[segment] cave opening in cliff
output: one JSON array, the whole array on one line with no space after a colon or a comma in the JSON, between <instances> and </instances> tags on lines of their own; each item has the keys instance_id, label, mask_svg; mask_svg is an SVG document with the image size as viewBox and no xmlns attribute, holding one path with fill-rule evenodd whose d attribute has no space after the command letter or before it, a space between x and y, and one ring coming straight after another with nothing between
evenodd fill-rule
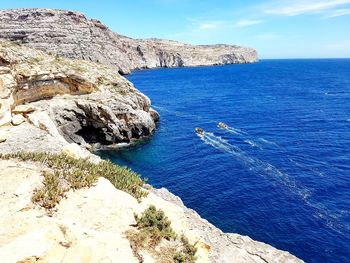
<instances>
[{"instance_id":1,"label":"cave opening in cliff","mask_svg":"<svg viewBox=\"0 0 350 263\"><path fill-rule=\"evenodd\" d=\"M114 138L113 134L110 134L102 128L97 128L92 125L84 125L79 131L75 133L80 136L84 139L86 143L93 144L99 143L105 145L109 145L113 144L115 139Z\"/></svg>"}]
</instances>

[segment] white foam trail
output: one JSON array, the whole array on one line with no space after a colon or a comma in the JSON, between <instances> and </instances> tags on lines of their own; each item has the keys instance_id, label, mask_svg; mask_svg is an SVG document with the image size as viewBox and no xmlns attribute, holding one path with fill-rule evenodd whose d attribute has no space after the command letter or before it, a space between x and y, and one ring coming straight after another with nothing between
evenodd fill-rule
<instances>
[{"instance_id":1,"label":"white foam trail","mask_svg":"<svg viewBox=\"0 0 350 263\"><path fill-rule=\"evenodd\" d=\"M223 151L230 151L230 146L229 148L228 143L226 140L222 139L222 141L215 139L217 138L212 138L216 136L213 135L215 134L204 132L204 134L198 134L203 141L208 144L211 145L216 148Z\"/></svg>"},{"instance_id":2,"label":"white foam trail","mask_svg":"<svg viewBox=\"0 0 350 263\"><path fill-rule=\"evenodd\" d=\"M223 128L218 125L217 127L221 129L223 129L229 132L240 136L247 135L248 135L248 133L240 129L228 126L224 128ZM251 146L258 148L262 150L262 147L256 143L256 142L251 139L247 139L243 141Z\"/></svg>"},{"instance_id":3,"label":"white foam trail","mask_svg":"<svg viewBox=\"0 0 350 263\"><path fill-rule=\"evenodd\" d=\"M314 210L313 216L318 219L320 219L324 222L326 226L339 234L340 234L347 237L348 238L350 237L349 230L350 232L350 227L341 223L339 220L339 216L331 213L327 210L328 209L320 204L317 204L313 203L306 199L307 200L304 200L307 205Z\"/></svg>"},{"instance_id":4,"label":"white foam trail","mask_svg":"<svg viewBox=\"0 0 350 263\"><path fill-rule=\"evenodd\" d=\"M257 143L251 140L245 140L243 141L253 147L257 148L262 149Z\"/></svg>"},{"instance_id":5,"label":"white foam trail","mask_svg":"<svg viewBox=\"0 0 350 263\"><path fill-rule=\"evenodd\" d=\"M231 133L233 133L239 135L247 135L247 132L244 131L240 129L232 127L227 127L224 129Z\"/></svg>"},{"instance_id":6,"label":"white foam trail","mask_svg":"<svg viewBox=\"0 0 350 263\"><path fill-rule=\"evenodd\" d=\"M218 123L215 121L207 120L199 116L191 114L186 114L182 112L178 111L172 111L167 109L163 107L155 106L153 105L152 107L158 110L167 112L176 116L183 118L187 118L193 120L197 120L201 121L205 120L205 122L210 123ZM246 132L240 129L228 126L229 127L223 128L222 128L218 126L219 128L236 135L241 136L247 138L252 137ZM272 145L281 149L285 152L285 148L284 148L280 146L276 143L268 140L264 138L258 138L257 141L261 142L268 145ZM311 168L309 168L304 165L300 164L295 161L291 159L289 160L298 166L308 170L320 176L324 176L325 175ZM261 146L263 145L257 143L256 140L248 139L244 141L253 147L256 147L263 151L264 146ZM347 120L350 121L350 119Z\"/></svg>"},{"instance_id":7,"label":"white foam trail","mask_svg":"<svg viewBox=\"0 0 350 263\"><path fill-rule=\"evenodd\" d=\"M199 135L203 141L207 144L212 146L217 149L225 152L230 154L234 156L243 163L247 165L250 163L254 163L254 160L248 156L244 155L242 151L238 147L234 146L229 143L224 139L211 133L204 132L204 134L203 135Z\"/></svg>"},{"instance_id":8,"label":"white foam trail","mask_svg":"<svg viewBox=\"0 0 350 263\"><path fill-rule=\"evenodd\" d=\"M258 138L258 140L266 144L273 145L277 147L278 147L280 146L276 143L263 138Z\"/></svg>"},{"instance_id":9,"label":"white foam trail","mask_svg":"<svg viewBox=\"0 0 350 263\"><path fill-rule=\"evenodd\" d=\"M342 96L346 95L345 96L349 94L349 92L343 91L336 92L336 91L334 92L325 92L324 95L333 96Z\"/></svg>"},{"instance_id":10,"label":"white foam trail","mask_svg":"<svg viewBox=\"0 0 350 263\"><path fill-rule=\"evenodd\" d=\"M208 144L218 149L226 152L234 156L238 160L247 165L249 170L264 171L266 174L273 175L280 178L284 178L284 182L291 186L295 186L295 184L288 178L286 174L278 170L277 168L270 164L262 161L256 158L250 156L245 152L238 147L231 144L226 140L222 138L211 133L204 132L204 134L200 136L203 141Z\"/></svg>"},{"instance_id":11,"label":"white foam trail","mask_svg":"<svg viewBox=\"0 0 350 263\"><path fill-rule=\"evenodd\" d=\"M317 169L311 168L305 165L298 162L291 158L288 158L289 161L294 164L294 165L311 172L314 174L318 175L318 176L322 177L327 176L322 172L318 171Z\"/></svg>"},{"instance_id":12,"label":"white foam trail","mask_svg":"<svg viewBox=\"0 0 350 263\"><path fill-rule=\"evenodd\" d=\"M281 171L275 167L271 164L250 156L238 147L231 144L226 140L222 138L211 133L204 132L201 136L198 134L201 140L217 149L225 152L230 154L235 157L235 159L241 162L248 170L255 171L256 174L263 175L262 172L266 175L272 176L276 180L286 186L291 192L299 197L309 207L314 210L314 217L321 219L325 224L328 227L340 234L348 236L350 235L344 232L344 230L349 231L350 229L339 221L336 216L329 212L326 208L314 203L310 201L311 191L305 187L299 185L285 173Z\"/></svg>"}]
</instances>

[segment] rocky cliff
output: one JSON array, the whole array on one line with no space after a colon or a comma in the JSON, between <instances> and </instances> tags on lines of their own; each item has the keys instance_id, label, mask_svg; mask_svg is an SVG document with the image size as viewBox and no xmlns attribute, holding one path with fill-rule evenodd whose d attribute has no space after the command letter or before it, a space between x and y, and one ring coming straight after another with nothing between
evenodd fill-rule
<instances>
[{"instance_id":1,"label":"rocky cliff","mask_svg":"<svg viewBox=\"0 0 350 263\"><path fill-rule=\"evenodd\" d=\"M124 142L128 143L135 139L148 136L155 130L158 113L151 109L149 99L141 93L128 81L113 70L105 66L91 62L75 60L71 60L54 55L49 55L43 52L29 48L22 47L10 42L0 42L0 126L8 125L12 128L26 121L39 128L47 131L59 141L73 142L86 147L103 145L108 146Z\"/></svg>"},{"instance_id":2,"label":"rocky cliff","mask_svg":"<svg viewBox=\"0 0 350 263\"><path fill-rule=\"evenodd\" d=\"M0 39L17 41L28 46L45 51L49 51L70 58L87 60L101 63L111 67L125 74L135 69L163 67L174 67L244 63L250 63L258 61L257 52L251 48L231 45L190 45L168 40L150 39L144 40L132 39L113 32L105 25L99 21L94 19L90 20L78 12L44 9L18 9L14 10L0 10Z\"/></svg>"},{"instance_id":3,"label":"rocky cliff","mask_svg":"<svg viewBox=\"0 0 350 263\"><path fill-rule=\"evenodd\" d=\"M71 60L9 42L0 42L0 189L0 257L2 262L154 262L193 262L193 260L181 261L183 254L178 254L177 261L173 257L183 245L177 241L164 239L158 245L151 247L139 245L135 253L135 240L129 238L130 230L142 239L143 232L136 230L134 214L141 214L151 204L164 212L177 236L185 236L196 249L196 262L302 262L291 254L237 234L226 234L183 205L180 199L164 189L149 189L139 184L132 172L104 164L99 166L103 161L87 150L89 143L97 142L108 145L145 136L153 132L158 115L150 107L150 101L115 71L96 63L78 60ZM18 153L23 152L10 158L3 155ZM40 155L41 159L32 154L21 154L30 152ZM78 162L74 171L69 168ZM135 190L142 194L135 198ZM93 172L98 178L88 177ZM54 152L62 154L51 157ZM26 155L29 159L19 159ZM34 200L46 200L41 203ZM127 181L130 176L135 179ZM111 177L105 176L106 171Z\"/></svg>"}]
</instances>

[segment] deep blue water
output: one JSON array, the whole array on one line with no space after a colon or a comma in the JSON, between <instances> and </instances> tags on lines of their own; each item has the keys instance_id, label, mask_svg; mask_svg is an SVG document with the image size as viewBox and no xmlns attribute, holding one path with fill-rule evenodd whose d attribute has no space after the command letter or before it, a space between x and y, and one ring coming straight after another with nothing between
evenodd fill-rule
<instances>
[{"instance_id":1,"label":"deep blue water","mask_svg":"<svg viewBox=\"0 0 350 263\"><path fill-rule=\"evenodd\" d=\"M339 60L264 60L257 64L150 70L136 72L127 77L136 87L150 97L154 106L161 115L161 123L154 137L146 143L137 147L119 152L110 152L104 155L119 164L127 165L149 179L150 183L156 187L165 187L182 198L184 203L224 231L248 235L254 239L268 243L280 249L287 250L308 262L350 262L350 59ZM202 127L206 132L202 138L194 132L195 127ZM224 131L216 126L219 121L227 123L230 128Z\"/></svg>"}]
</instances>

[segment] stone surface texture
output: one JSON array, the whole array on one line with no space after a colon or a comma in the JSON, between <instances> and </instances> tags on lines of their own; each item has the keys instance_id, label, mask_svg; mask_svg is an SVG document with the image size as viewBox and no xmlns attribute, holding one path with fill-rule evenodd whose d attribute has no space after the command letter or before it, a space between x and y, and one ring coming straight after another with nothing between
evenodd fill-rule
<instances>
[{"instance_id":1,"label":"stone surface texture","mask_svg":"<svg viewBox=\"0 0 350 263\"><path fill-rule=\"evenodd\" d=\"M28 46L46 51L50 51L69 58L89 60L102 63L116 69L121 73L125 74L137 69L163 67L175 67L209 65L215 65L256 62L258 58L257 51L251 48L233 45L191 45L169 40L153 39L132 39L113 32L99 20L89 19L81 13L72 11L45 9L16 9L0 11L0 39L18 41Z\"/></svg>"},{"instance_id":2,"label":"stone surface texture","mask_svg":"<svg viewBox=\"0 0 350 263\"><path fill-rule=\"evenodd\" d=\"M164 188L151 190L153 194L145 199L154 199L149 203L157 203L157 205L166 211L169 218L176 223L174 227L179 232L183 231L192 242L199 241L199 246L203 251L207 250L209 262L229 263L234 262L304 262L287 252L276 249L267 244L253 240L247 236L231 233L224 233L206 220L200 217L197 212L185 206L180 198L174 195ZM182 211L180 213L173 211Z\"/></svg>"},{"instance_id":3,"label":"stone surface texture","mask_svg":"<svg viewBox=\"0 0 350 263\"><path fill-rule=\"evenodd\" d=\"M107 147L122 142L128 143L136 139L151 135L156 127L156 122L159 118L158 114L151 108L150 100L136 89L130 82L113 70L100 64L79 60L72 60L49 54L10 42L0 42L0 126L20 125L26 120L36 127L46 131L58 141L78 144L87 146L97 143Z\"/></svg>"},{"instance_id":4,"label":"stone surface texture","mask_svg":"<svg viewBox=\"0 0 350 263\"><path fill-rule=\"evenodd\" d=\"M129 242L124 236L123 232L134 219L132 212L132 207L137 205L137 201L127 194L117 190L105 179L101 178L94 187L74 192L69 192L67 198L61 202L55 214L49 216L44 209L34 206L31 201L31 196L35 187L40 186L42 179L41 172L44 168L32 163L26 163L15 161L0 161L0 183L1 187L0 200L1 207L0 214L0 255L2 263L25 262L32 262L63 263L80 262L84 263L95 262L139 262L133 255ZM124 201L128 204L126 208Z\"/></svg>"},{"instance_id":5,"label":"stone surface texture","mask_svg":"<svg viewBox=\"0 0 350 263\"><path fill-rule=\"evenodd\" d=\"M170 193L165 189L157 189L151 190L148 196L139 203L130 195L117 189L106 179L100 178L95 186L68 192L66 198L61 201L53 213L48 214L45 210L32 204L31 197L34 189L42 184L41 172L48 169L44 166L29 162L20 162L16 160L0 160L0 182L1 188L0 197L0 256L3 263L22 262L85 262L140 262L133 255L129 242L124 233L132 228L135 223L134 213L139 214L151 204L163 210L172 223L172 227L178 235L185 234L191 242L197 242L197 262L216 262L220 263L233 262L303 262L287 252L281 251L263 243L254 241L247 237L235 234L225 234L203 219L195 212L185 207L180 199ZM145 262L160 262L145 250L142 254Z\"/></svg>"}]
</instances>

